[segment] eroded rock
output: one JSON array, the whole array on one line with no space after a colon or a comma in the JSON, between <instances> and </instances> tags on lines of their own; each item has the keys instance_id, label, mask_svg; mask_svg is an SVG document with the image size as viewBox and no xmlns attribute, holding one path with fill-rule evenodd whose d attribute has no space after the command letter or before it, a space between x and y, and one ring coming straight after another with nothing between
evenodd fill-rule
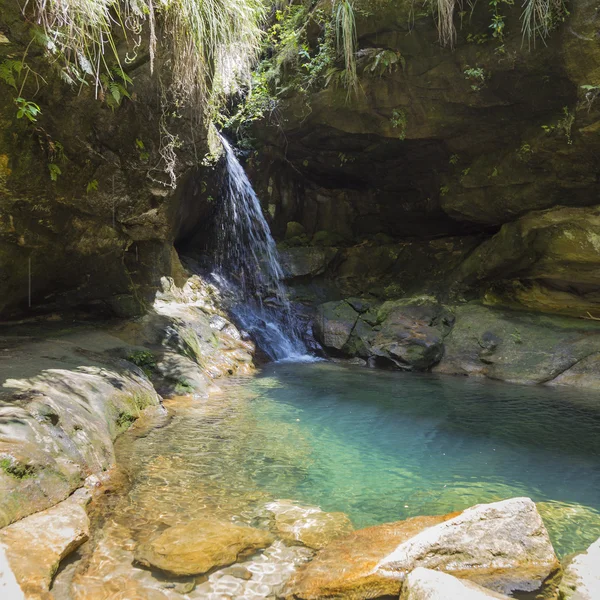
<instances>
[{"instance_id":1,"label":"eroded rock","mask_svg":"<svg viewBox=\"0 0 600 600\"><path fill-rule=\"evenodd\" d=\"M198 519L185 524L171 527L149 543L140 545L134 554L139 563L176 575L193 575L206 573L217 567L225 566L234 563L241 556L248 555L273 543L273 536L265 531L237 525L224 521Z\"/></svg>"},{"instance_id":2,"label":"eroded rock","mask_svg":"<svg viewBox=\"0 0 600 600\"><path fill-rule=\"evenodd\" d=\"M508 596L494 592L472 582L460 579L439 571L418 567L408 575L402 589L400 600L476 600L497 599L508 600Z\"/></svg>"}]
</instances>

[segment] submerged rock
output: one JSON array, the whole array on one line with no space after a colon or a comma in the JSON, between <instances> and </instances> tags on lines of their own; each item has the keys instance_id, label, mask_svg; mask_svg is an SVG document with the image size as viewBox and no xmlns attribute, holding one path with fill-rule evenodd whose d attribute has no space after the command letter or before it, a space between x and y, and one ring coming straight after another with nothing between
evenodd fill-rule
<instances>
[{"instance_id":1,"label":"submerged rock","mask_svg":"<svg viewBox=\"0 0 600 600\"><path fill-rule=\"evenodd\" d=\"M402 588L400 600L478 600L495 599L508 600L508 596L494 592L472 582L460 579L439 571L418 567L409 574Z\"/></svg>"},{"instance_id":2,"label":"submerged rock","mask_svg":"<svg viewBox=\"0 0 600 600\"><path fill-rule=\"evenodd\" d=\"M198 519L185 524L171 527L149 543L140 545L136 550L135 557L138 562L146 566L153 567L178 576L202 574L210 571L217 567L225 566L236 562L240 556L248 555L273 543L273 536L265 531L221 521Z\"/></svg>"},{"instance_id":3,"label":"submerged rock","mask_svg":"<svg viewBox=\"0 0 600 600\"><path fill-rule=\"evenodd\" d=\"M559 588L561 600L594 600L600 597L600 539L589 547L587 551L578 555L566 566L564 575Z\"/></svg>"},{"instance_id":4,"label":"submerged rock","mask_svg":"<svg viewBox=\"0 0 600 600\"><path fill-rule=\"evenodd\" d=\"M61 561L89 538L89 521L85 508L89 498L88 491L79 490L66 500L49 509L25 518L20 521L0 530L0 546L4 548L5 563L0 574L0 589L3 598L14 600L19 598L15 581L26 598L43 598L49 592L53 578Z\"/></svg>"},{"instance_id":5,"label":"submerged rock","mask_svg":"<svg viewBox=\"0 0 600 600\"><path fill-rule=\"evenodd\" d=\"M319 553L313 561L299 571L290 583L286 598L308 600L330 597L357 600L398 594L408 573L419 566L445 571L503 593L515 591L537 591L558 571L560 567L547 533L533 502L527 498L516 498L496 503L476 506L461 513L437 517L420 517L400 522L364 529L335 541Z\"/></svg>"},{"instance_id":6,"label":"submerged rock","mask_svg":"<svg viewBox=\"0 0 600 600\"><path fill-rule=\"evenodd\" d=\"M266 509L274 516L274 527L278 536L285 541L306 546L316 550L323 548L333 540L349 533L353 530L351 522L345 514L340 512L328 513L317 507L302 507L288 500L279 500L267 504Z\"/></svg>"}]
</instances>

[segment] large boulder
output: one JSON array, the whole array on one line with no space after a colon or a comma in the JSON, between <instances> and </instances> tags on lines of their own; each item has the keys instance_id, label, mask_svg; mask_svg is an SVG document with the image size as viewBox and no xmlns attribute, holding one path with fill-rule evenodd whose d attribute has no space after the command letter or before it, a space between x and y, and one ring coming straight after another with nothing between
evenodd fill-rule
<instances>
[{"instance_id":1,"label":"large boulder","mask_svg":"<svg viewBox=\"0 0 600 600\"><path fill-rule=\"evenodd\" d=\"M347 343L354 328L359 315L351 305L344 301L339 302L334 301L325 303L319 306L313 328L316 339L326 348L335 350L342 351Z\"/></svg>"},{"instance_id":2,"label":"large boulder","mask_svg":"<svg viewBox=\"0 0 600 600\"><path fill-rule=\"evenodd\" d=\"M587 551L574 557L570 563L566 566L564 576L560 585L560 596L561 600L594 600L600 597L600 539L589 547Z\"/></svg>"},{"instance_id":3,"label":"large boulder","mask_svg":"<svg viewBox=\"0 0 600 600\"><path fill-rule=\"evenodd\" d=\"M585 316L590 310L595 314L600 298L600 271L598 267L598 256L600 248L600 209L596 207L577 208L571 207L557 207L550 210L531 212L517 220L503 225L499 232L483 243L464 261L459 270L459 277L465 284L481 286L483 292L491 298L498 297L505 302L511 302L537 310L560 312L577 316Z\"/></svg>"},{"instance_id":4,"label":"large boulder","mask_svg":"<svg viewBox=\"0 0 600 600\"><path fill-rule=\"evenodd\" d=\"M335 257L337 253L337 249L329 247L293 247L295 248L280 249L279 253L285 277L289 279L307 277L313 277L323 274Z\"/></svg>"},{"instance_id":5,"label":"large boulder","mask_svg":"<svg viewBox=\"0 0 600 600\"><path fill-rule=\"evenodd\" d=\"M453 322L453 315L434 299L427 297L418 297L385 302L380 305L368 299L350 298L343 301L326 303L319 306L314 329L317 340L327 349L336 351L349 356L357 356L404 370L426 371L438 363L442 357L444 349L443 340Z\"/></svg>"},{"instance_id":6,"label":"large boulder","mask_svg":"<svg viewBox=\"0 0 600 600\"><path fill-rule=\"evenodd\" d=\"M349 536L337 540L321 551L313 561L300 570L290 583L286 597L304 600L316 600L325 597L359 600L381 596L399 594L404 580L414 568L423 567L444 571L502 593L517 591L532 592L546 587L553 588L553 578L561 569L540 516L529 498L516 498L487 505L478 505L463 512L442 517L426 517L360 530Z\"/></svg>"},{"instance_id":7,"label":"large boulder","mask_svg":"<svg viewBox=\"0 0 600 600\"><path fill-rule=\"evenodd\" d=\"M546 529L533 501L528 498L516 498L495 503L479 505L466 510L454 518L422 532L398 546L392 553L379 562L375 570L382 575L403 580L409 572L418 566L445 571L471 580L490 588L507 594L517 591L532 592L541 588L560 568Z\"/></svg>"},{"instance_id":8,"label":"large boulder","mask_svg":"<svg viewBox=\"0 0 600 600\"><path fill-rule=\"evenodd\" d=\"M430 368L439 362L443 355L444 348L443 341L445 326L451 323L453 317L438 304L425 299L414 301L388 301L381 306L378 312L378 322L380 326L370 341L370 355L388 360L400 369L424 371Z\"/></svg>"},{"instance_id":9,"label":"large boulder","mask_svg":"<svg viewBox=\"0 0 600 600\"><path fill-rule=\"evenodd\" d=\"M400 600L479 600L494 599L509 600L508 596L494 592L472 582L460 579L439 571L418 567L408 575L402 589Z\"/></svg>"},{"instance_id":10,"label":"large boulder","mask_svg":"<svg viewBox=\"0 0 600 600\"><path fill-rule=\"evenodd\" d=\"M177 576L194 575L206 573L217 567L225 566L236 562L240 556L251 554L270 545L274 538L269 532L244 526L235 525L229 522L214 520L198 519L187 523L170 527L149 543L139 545L134 556L140 564L155 568Z\"/></svg>"}]
</instances>

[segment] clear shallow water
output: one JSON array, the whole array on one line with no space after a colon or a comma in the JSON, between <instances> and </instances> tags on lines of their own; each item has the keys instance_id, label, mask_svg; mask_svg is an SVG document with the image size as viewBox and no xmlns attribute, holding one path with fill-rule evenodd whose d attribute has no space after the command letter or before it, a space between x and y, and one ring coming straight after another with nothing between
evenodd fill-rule
<instances>
[{"instance_id":1,"label":"clear shallow water","mask_svg":"<svg viewBox=\"0 0 600 600\"><path fill-rule=\"evenodd\" d=\"M519 495L529 496L538 502L558 552L562 555L583 549L600 536L600 401L599 394L558 388L520 386L468 379L353 369L329 363L270 365L248 386L256 392L251 411L256 424L255 447L249 447L243 465L259 488L277 497L288 497L321 506L325 510L347 512L357 528L418 515L446 513L473 505ZM290 450L282 456L261 455L262 449L283 446Z\"/></svg>"},{"instance_id":2,"label":"clear shallow water","mask_svg":"<svg viewBox=\"0 0 600 600\"><path fill-rule=\"evenodd\" d=\"M414 516L442 514L482 503L525 494L536 500L560 555L583 550L600 535L600 399L597 394L554 388L518 386L471 379L384 372L319 362L302 364L282 363L269 365L256 376L225 381L223 392L205 399L182 398L167 402L170 418L160 417L147 430L135 428L118 440L117 459L131 482L111 501L101 539L83 587L104 586L107 574L132 563L126 540L145 541L170 525L208 516L259 524L261 510L270 499L285 498L348 514L357 528ZM128 572L126 578L149 577L145 571Z\"/></svg>"}]
</instances>

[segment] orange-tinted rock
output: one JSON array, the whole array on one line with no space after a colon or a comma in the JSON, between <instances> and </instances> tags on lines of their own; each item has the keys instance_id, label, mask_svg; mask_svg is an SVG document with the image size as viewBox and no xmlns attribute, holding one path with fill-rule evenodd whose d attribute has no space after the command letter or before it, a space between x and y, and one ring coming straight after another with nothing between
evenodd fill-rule
<instances>
[{"instance_id":1,"label":"orange-tinted rock","mask_svg":"<svg viewBox=\"0 0 600 600\"><path fill-rule=\"evenodd\" d=\"M425 529L451 518L453 514L441 517L418 517L399 522L381 525L359 530L349 535L334 541L318 554L316 558L298 571L291 581L284 596L289 599L318 600L325 598L338 598L346 600L356 600L387 595L399 595L402 581L384 576L376 572L376 568L380 561L390 554L401 544Z\"/></svg>"},{"instance_id":2,"label":"orange-tinted rock","mask_svg":"<svg viewBox=\"0 0 600 600\"><path fill-rule=\"evenodd\" d=\"M217 567L225 566L236 562L240 556L248 555L271 544L274 537L266 531L238 525L223 521L198 519L182 525L177 525L168 529L148 544L143 544L138 547L135 554L136 560L140 563L176 575L192 575L206 573Z\"/></svg>"}]
</instances>

